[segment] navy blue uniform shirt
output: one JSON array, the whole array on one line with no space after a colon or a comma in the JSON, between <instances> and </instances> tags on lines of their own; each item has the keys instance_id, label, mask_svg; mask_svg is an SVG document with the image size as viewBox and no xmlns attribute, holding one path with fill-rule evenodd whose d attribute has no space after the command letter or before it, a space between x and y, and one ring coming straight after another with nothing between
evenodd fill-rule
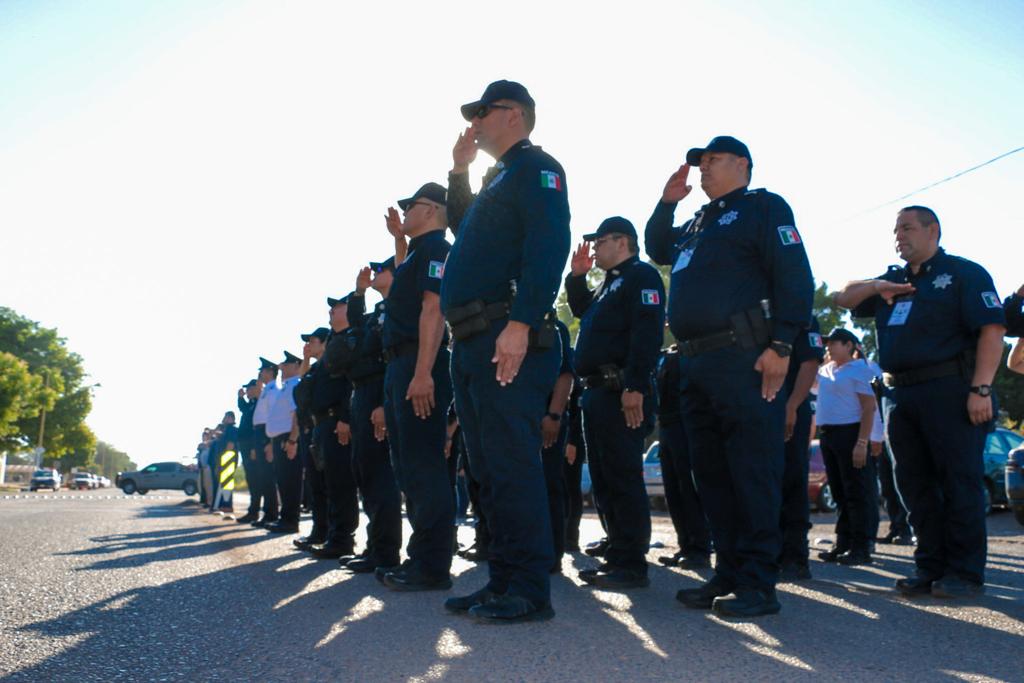
<instances>
[{"instance_id":1,"label":"navy blue uniform shirt","mask_svg":"<svg viewBox=\"0 0 1024 683\"><path fill-rule=\"evenodd\" d=\"M665 293L660 273L651 265L640 261L637 255L632 257L606 272L605 280L596 292L588 289L585 276L568 275L566 279L567 299L573 314L581 319L575 352L576 371L582 376L598 374L600 365L615 364L625 369L625 389L648 392L663 340Z\"/></svg>"},{"instance_id":2,"label":"navy blue uniform shirt","mask_svg":"<svg viewBox=\"0 0 1024 683\"><path fill-rule=\"evenodd\" d=\"M560 320L556 320L555 322L562 349L561 362L559 371L559 375L570 374L575 376L573 354L573 350L571 345L570 334L567 326Z\"/></svg>"},{"instance_id":3,"label":"navy blue uniform shirt","mask_svg":"<svg viewBox=\"0 0 1024 683\"><path fill-rule=\"evenodd\" d=\"M968 350L976 350L979 329L988 324L1005 325L1005 315L991 277L983 267L966 259L949 255L941 247L932 258L922 264L915 276L908 266L891 266L887 272L878 278L886 281L912 284L917 289L914 293L896 298L890 306L878 294L868 298L852 311L854 317L874 317L877 329L880 365L885 372L896 373L929 366L955 359Z\"/></svg>"},{"instance_id":4,"label":"navy blue uniform shirt","mask_svg":"<svg viewBox=\"0 0 1024 683\"><path fill-rule=\"evenodd\" d=\"M470 191L467 174L449 174L448 216L456 238L449 257L441 292L441 303L443 312L481 298L488 303L507 300L513 287L516 294L509 319L537 327L554 302L570 247L569 210L564 170L555 159L525 139L502 155L493 173L486 175L483 188L474 200Z\"/></svg>"},{"instance_id":5,"label":"navy blue uniform shirt","mask_svg":"<svg viewBox=\"0 0 1024 683\"><path fill-rule=\"evenodd\" d=\"M376 304L373 312L365 313L365 297L354 295L349 298L347 313L351 334L358 336L355 351L356 359L348 373L349 379L358 380L383 373L386 367L382 354L383 350L383 330L386 302L382 300Z\"/></svg>"},{"instance_id":6,"label":"navy blue uniform shirt","mask_svg":"<svg viewBox=\"0 0 1024 683\"><path fill-rule=\"evenodd\" d=\"M680 227L672 227L676 204L659 202L645 229L645 249L655 264L672 266L668 314L670 328L677 339L688 340L730 330L730 316L760 306L760 300L771 300L771 335L773 339L793 344L800 329L805 329L811 316L814 286L809 262L790 207L781 197L763 189L751 190L739 188L703 206L693 218Z\"/></svg>"},{"instance_id":7,"label":"navy blue uniform shirt","mask_svg":"<svg viewBox=\"0 0 1024 683\"><path fill-rule=\"evenodd\" d=\"M256 401L249 401L244 395L239 397L237 403L240 414L238 429L238 437L239 441L245 444L249 444L252 440L254 435L253 426L253 413L255 409Z\"/></svg>"},{"instance_id":8,"label":"navy blue uniform shirt","mask_svg":"<svg viewBox=\"0 0 1024 683\"><path fill-rule=\"evenodd\" d=\"M442 280L446 267L445 262L451 248L445 237L445 230L435 230L414 238L410 241L406 258L395 270L393 282L385 306L386 313L383 330L384 347L389 348L405 342L419 340L419 324L424 292L440 293ZM446 330L442 347L448 341Z\"/></svg>"},{"instance_id":9,"label":"navy blue uniform shirt","mask_svg":"<svg viewBox=\"0 0 1024 683\"><path fill-rule=\"evenodd\" d=\"M313 388L311 409L314 415L321 415L332 409L340 420L348 423L350 414L351 384L347 377L332 377L322 366L318 360L302 380L307 382L306 377L311 377L313 383Z\"/></svg>"},{"instance_id":10,"label":"navy blue uniform shirt","mask_svg":"<svg viewBox=\"0 0 1024 683\"><path fill-rule=\"evenodd\" d=\"M784 385L788 395L792 393L801 364L809 360L816 360L819 365L823 362L825 354L825 345L820 330L818 319L812 316L810 320L810 325L807 330L798 334L794 342L790 361Z\"/></svg>"}]
</instances>

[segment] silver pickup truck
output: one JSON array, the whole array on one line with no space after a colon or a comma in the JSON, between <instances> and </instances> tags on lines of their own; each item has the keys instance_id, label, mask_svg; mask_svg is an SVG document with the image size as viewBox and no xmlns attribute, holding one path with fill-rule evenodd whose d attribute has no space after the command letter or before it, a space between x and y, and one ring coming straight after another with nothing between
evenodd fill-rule
<instances>
[{"instance_id":1,"label":"silver pickup truck","mask_svg":"<svg viewBox=\"0 0 1024 683\"><path fill-rule=\"evenodd\" d=\"M155 489L172 489L184 491L187 496L195 495L198 490L199 475L195 467L173 462L165 462L152 464L138 471L118 473L115 485L128 495L136 493L143 494Z\"/></svg>"}]
</instances>

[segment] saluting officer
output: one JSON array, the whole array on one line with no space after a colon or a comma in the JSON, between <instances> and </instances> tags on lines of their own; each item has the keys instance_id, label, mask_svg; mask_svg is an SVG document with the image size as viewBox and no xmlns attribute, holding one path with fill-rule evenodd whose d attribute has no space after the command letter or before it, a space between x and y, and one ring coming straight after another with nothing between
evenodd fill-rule
<instances>
[{"instance_id":1,"label":"saluting officer","mask_svg":"<svg viewBox=\"0 0 1024 683\"><path fill-rule=\"evenodd\" d=\"M314 422L312 404L316 383L316 363L322 350L318 339L312 335L300 335L303 342L303 360L298 374L301 378L293 392L293 398L295 405L295 418L298 427L297 446L298 459L302 468L303 496L303 506L308 505L312 520L312 528L310 534L293 539L293 545L301 550L310 551L326 540L328 527L327 514L328 502L323 463L313 444L313 434ZM318 345L314 350L311 340L316 340Z\"/></svg>"},{"instance_id":2,"label":"saluting officer","mask_svg":"<svg viewBox=\"0 0 1024 683\"><path fill-rule=\"evenodd\" d=\"M272 461L281 502L280 517L278 521L264 526L271 533L298 533L302 484L302 463L297 457L299 428L295 414L294 389L301 379L300 372L303 360L286 350L284 359L279 365L282 377L282 383L277 396L272 403L266 425L267 436L270 441L266 447Z\"/></svg>"},{"instance_id":3,"label":"saluting officer","mask_svg":"<svg viewBox=\"0 0 1024 683\"><path fill-rule=\"evenodd\" d=\"M383 357L383 329L388 295L393 282L395 259L391 257L381 262L374 262L359 272L355 290L349 297L348 309L349 333L355 337L355 359L347 374L353 386L351 407L352 449L352 466L368 518L366 548L362 556L346 563L345 568L353 573L370 573L381 567L386 571L396 568L399 563L402 536L401 495L396 482L389 455L384 404L384 379L386 367ZM368 287L377 291L382 297L371 312L365 312L365 292Z\"/></svg>"},{"instance_id":4,"label":"saluting officer","mask_svg":"<svg viewBox=\"0 0 1024 683\"><path fill-rule=\"evenodd\" d=\"M784 400L775 400L783 384L795 338L810 322L814 279L789 206L780 196L763 190L748 190L753 160L746 145L732 137L719 136L703 148L690 149L685 163L671 176L645 231L647 253L660 265L672 265L668 313L671 331L680 343L682 408L691 448L695 478L712 530L716 554L715 576L700 588L679 591L676 598L691 608L713 609L726 616L755 616L779 611L775 588L781 540L779 525L784 457ZM700 165L702 188L711 201L681 228L671 226L676 205L691 192L687 179L691 166Z\"/></svg>"},{"instance_id":5,"label":"saluting officer","mask_svg":"<svg viewBox=\"0 0 1024 683\"><path fill-rule=\"evenodd\" d=\"M239 390L237 403L240 414L238 430L238 439L239 443L238 452L245 474L246 480L250 493L250 503L246 514L240 517L236 521L242 524L248 524L258 519L262 492L259 481L259 472L256 460L256 438L253 423L253 415L259 395L259 380L252 379Z\"/></svg>"},{"instance_id":6,"label":"saluting officer","mask_svg":"<svg viewBox=\"0 0 1024 683\"><path fill-rule=\"evenodd\" d=\"M442 307L456 336L451 363L457 410L474 476L481 483L481 500L490 529L489 581L483 589L445 603L450 612L469 612L477 619L502 623L552 618L549 572L553 564L551 531L541 459L541 421L545 412L545 400L558 375L560 349L550 316L570 245L569 216L565 175L560 163L528 140L536 119L534 100L523 85L508 81L490 83L480 100L462 106L462 116L472 124L459 138L453 151L454 166L449 176L449 212L456 239L448 260L442 288ZM498 160L475 199L470 190L467 171L479 148Z\"/></svg>"},{"instance_id":7,"label":"saluting officer","mask_svg":"<svg viewBox=\"0 0 1024 683\"><path fill-rule=\"evenodd\" d=\"M924 206L910 206L900 210L894 230L896 250L906 266L893 266L877 279L850 282L836 297L836 304L851 309L855 317L875 317L879 347L879 358L886 385L893 389L886 426L895 461L898 487L909 509L910 521L919 541L915 551L916 575L896 581L897 590L907 595L930 594L940 597L967 597L983 592L987 548L982 451L993 417L991 384L1001 359L1006 317L990 276L979 264L947 254L939 245L942 230L935 212Z\"/></svg>"},{"instance_id":8,"label":"saluting officer","mask_svg":"<svg viewBox=\"0 0 1024 683\"><path fill-rule=\"evenodd\" d=\"M649 504L643 479L644 438L652 431L657 400L654 384L654 372L660 351L664 325L664 284L656 268L639 260L636 228L622 216L603 220L596 232L584 235L584 240L593 243L593 256L589 244L581 244L572 257L571 270L565 281L569 307L581 322L575 350L576 368L586 387L581 402L592 479L602 481L609 544L604 563L597 568L581 570L580 577L585 583L607 588L643 587L649 585L646 555L650 542L651 527ZM605 279L596 292L587 288L586 277L594 263L605 272Z\"/></svg>"},{"instance_id":9,"label":"saluting officer","mask_svg":"<svg viewBox=\"0 0 1024 683\"><path fill-rule=\"evenodd\" d=\"M451 587L450 573L454 530L454 493L449 481L445 453L447 429L446 412L452 398L451 382L447 370L449 360L448 335L438 299L450 244L446 240L446 188L436 183L426 183L410 198L398 201L404 216L400 229L409 237L408 254L396 270L386 303L383 336L386 364L384 406L394 474L405 496L408 516L413 530L407 546L408 561L389 572L380 567L378 575L387 587L401 591L445 590ZM397 223L397 211L391 207L386 221Z\"/></svg>"},{"instance_id":10,"label":"saluting officer","mask_svg":"<svg viewBox=\"0 0 1024 683\"><path fill-rule=\"evenodd\" d=\"M266 423L273 405L280 393L277 378L279 369L276 364L260 356L260 367L258 375L259 389L256 406L253 413L253 432L254 438L251 461L255 462L258 476L250 486L251 495L255 495L263 503L263 517L251 522L252 526L263 527L279 520L279 498L273 466L272 452L268 452L267 446L271 443L266 431Z\"/></svg>"},{"instance_id":11,"label":"saluting officer","mask_svg":"<svg viewBox=\"0 0 1024 683\"><path fill-rule=\"evenodd\" d=\"M796 337L784 387L787 397L785 431L785 461L783 478L781 520L782 544L779 560L781 581L810 580L807 531L811 528L808 492L809 453L812 416L810 392L825 354L824 343L817 318L812 316L808 330L800 333Z\"/></svg>"}]
</instances>

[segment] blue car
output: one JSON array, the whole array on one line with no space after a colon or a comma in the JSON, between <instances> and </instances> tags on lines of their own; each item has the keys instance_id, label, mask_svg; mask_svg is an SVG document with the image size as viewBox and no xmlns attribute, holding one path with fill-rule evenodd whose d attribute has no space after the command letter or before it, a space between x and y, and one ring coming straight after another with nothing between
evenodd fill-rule
<instances>
[{"instance_id":1,"label":"blue car","mask_svg":"<svg viewBox=\"0 0 1024 683\"><path fill-rule=\"evenodd\" d=\"M1020 524L1024 525L1024 447L1017 447L1009 453L1005 466L1005 492L1008 505L1013 512L1016 519Z\"/></svg>"},{"instance_id":2,"label":"blue car","mask_svg":"<svg viewBox=\"0 0 1024 683\"><path fill-rule=\"evenodd\" d=\"M1009 501L1008 489L1009 485L1010 460L1009 456L1010 452L1024 446L1024 437L1010 430L1002 428L997 428L987 436L984 452L984 478L986 502L986 514L990 513L993 505L1012 505Z\"/></svg>"}]
</instances>

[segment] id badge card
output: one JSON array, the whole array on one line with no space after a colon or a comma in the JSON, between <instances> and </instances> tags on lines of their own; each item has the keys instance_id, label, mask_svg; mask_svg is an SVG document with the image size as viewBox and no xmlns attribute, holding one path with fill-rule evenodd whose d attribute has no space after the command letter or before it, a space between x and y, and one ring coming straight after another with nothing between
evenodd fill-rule
<instances>
[{"instance_id":1,"label":"id badge card","mask_svg":"<svg viewBox=\"0 0 1024 683\"><path fill-rule=\"evenodd\" d=\"M694 251L693 247L681 250L673 267L672 273L675 273L684 269L688 266L692 258Z\"/></svg>"},{"instance_id":2,"label":"id badge card","mask_svg":"<svg viewBox=\"0 0 1024 683\"><path fill-rule=\"evenodd\" d=\"M899 326L904 325L910 313L913 302L911 301L903 301L897 303L894 308L888 322L888 326Z\"/></svg>"}]
</instances>

